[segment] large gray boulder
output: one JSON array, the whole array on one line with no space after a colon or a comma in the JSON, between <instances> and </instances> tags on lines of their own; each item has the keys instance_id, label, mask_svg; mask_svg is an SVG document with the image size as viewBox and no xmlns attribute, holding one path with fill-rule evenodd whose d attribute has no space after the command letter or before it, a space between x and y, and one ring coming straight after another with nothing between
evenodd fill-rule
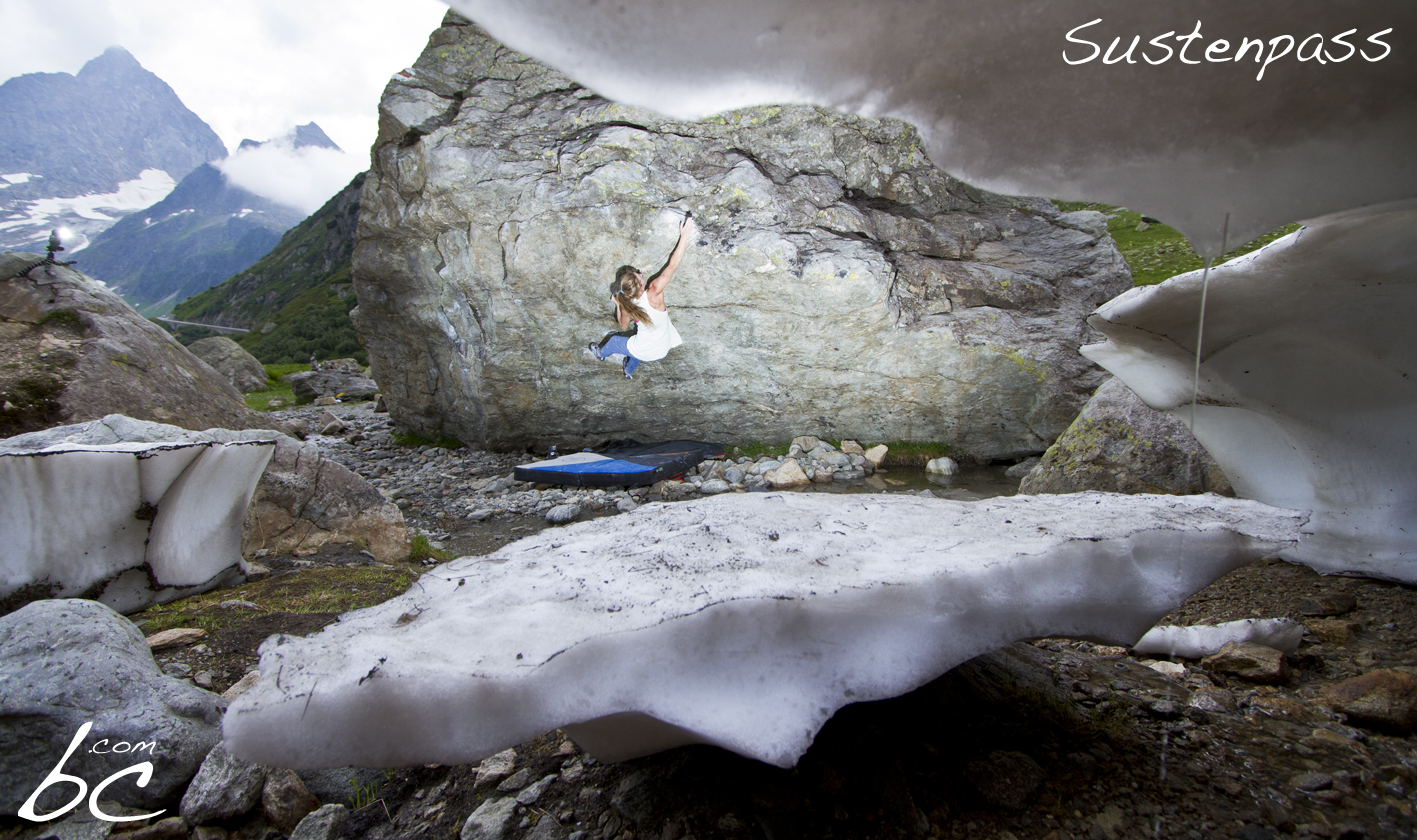
<instances>
[{"instance_id":1,"label":"large gray boulder","mask_svg":"<svg viewBox=\"0 0 1417 840\"><path fill-rule=\"evenodd\" d=\"M216 427L240 429L269 427L270 419L246 406L240 393L217 372L103 286L72 268L49 266L20 272L40 258L34 254L4 253L0 255L0 356L18 361L18 368L0 367L0 437L61 425L92 420L115 413L195 430Z\"/></svg>"},{"instance_id":2,"label":"large gray boulder","mask_svg":"<svg viewBox=\"0 0 1417 840\"><path fill-rule=\"evenodd\" d=\"M90 791L108 777L145 760L152 762L152 776L146 787L138 787L130 774L107 786L101 798L148 810L170 806L220 737L220 721L226 704L219 696L161 674L141 633L131 623L107 607L89 600L40 600L0 619L0 747L0 814L14 815L57 766L83 725L92 721L92 728L64 764L62 772L83 779ZM73 783L55 783L39 797L36 810L41 816L65 805L78 791Z\"/></svg>"},{"instance_id":3,"label":"large gray boulder","mask_svg":"<svg viewBox=\"0 0 1417 840\"><path fill-rule=\"evenodd\" d=\"M268 387L269 377L262 363L228 336L215 336L196 341L187 346L188 350L221 374L243 394L263 390Z\"/></svg>"},{"instance_id":4,"label":"large gray boulder","mask_svg":"<svg viewBox=\"0 0 1417 840\"><path fill-rule=\"evenodd\" d=\"M1234 495L1228 480L1212 456L1197 442L1184 422L1174 415L1150 408L1118 378L1107 378L1066 432L1048 449L1040 463L1021 481L1020 494L1074 493L1091 490L1124 493L1190 494L1209 492Z\"/></svg>"},{"instance_id":5,"label":"large gray boulder","mask_svg":"<svg viewBox=\"0 0 1417 840\"><path fill-rule=\"evenodd\" d=\"M832 438L946 440L960 453L986 459L1042 451L1066 427L1103 377L1075 351L1090 339L1085 314L1130 285L1129 274L1098 213L1060 213L1050 202L985 194L951 178L929 163L915 131L903 122L860 118L809 106L752 108L690 123L607 101L552 70L506 48L457 15L449 15L413 68L385 88L372 170L364 188L354 260L357 326L394 419L403 427L480 446L515 448L536 440L574 447L616 437L785 440L805 426ZM670 252L684 211L692 211L701 228L665 297L685 343L626 382L616 366L587 361L580 350L611 328L606 286L620 263L654 272Z\"/></svg>"}]
</instances>

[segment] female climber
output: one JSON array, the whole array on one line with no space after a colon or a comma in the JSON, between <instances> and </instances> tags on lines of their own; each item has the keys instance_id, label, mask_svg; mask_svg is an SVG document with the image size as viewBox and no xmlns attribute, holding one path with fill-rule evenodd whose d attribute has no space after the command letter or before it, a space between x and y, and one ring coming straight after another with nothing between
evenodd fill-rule
<instances>
[{"instance_id":1,"label":"female climber","mask_svg":"<svg viewBox=\"0 0 1417 840\"><path fill-rule=\"evenodd\" d=\"M642 273L632 266L625 265L617 269L614 296L617 322L622 330L628 330L632 321L638 324L637 332L632 336L614 335L605 340L603 344L591 343L588 347L589 354L599 361L618 354L626 357L623 366L626 379L631 379L641 362L663 359L671 349L681 344L682 339L672 323L664 297L664 291L680 264L694 230L691 214L686 213L680 224L678 240L666 264L646 282Z\"/></svg>"}]
</instances>

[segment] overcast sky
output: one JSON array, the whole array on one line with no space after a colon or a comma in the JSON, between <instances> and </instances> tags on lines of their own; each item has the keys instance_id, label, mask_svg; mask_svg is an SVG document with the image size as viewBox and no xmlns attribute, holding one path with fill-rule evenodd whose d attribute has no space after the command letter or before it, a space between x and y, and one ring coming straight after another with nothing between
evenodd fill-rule
<instances>
[{"instance_id":1,"label":"overcast sky","mask_svg":"<svg viewBox=\"0 0 1417 840\"><path fill-rule=\"evenodd\" d=\"M0 51L0 80L31 72L75 72L109 46L121 45L175 90L186 106L207 122L233 152L243 137L264 140L280 135L296 125L314 121L349 155L306 155L304 175L297 161L270 156L269 166L247 165L273 185L284 185L307 213L368 165L368 152L376 133L378 99L389 77L414 62L448 8L438 0L5 0L0 0L0 30L6 34L6 48Z\"/></svg>"}]
</instances>

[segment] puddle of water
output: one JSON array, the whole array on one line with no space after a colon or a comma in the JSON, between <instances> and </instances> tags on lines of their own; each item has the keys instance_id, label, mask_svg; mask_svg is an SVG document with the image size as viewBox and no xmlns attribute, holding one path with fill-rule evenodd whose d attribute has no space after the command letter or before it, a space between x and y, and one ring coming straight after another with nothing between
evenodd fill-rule
<instances>
[{"instance_id":1,"label":"puddle of water","mask_svg":"<svg viewBox=\"0 0 1417 840\"><path fill-rule=\"evenodd\" d=\"M927 474L923 469L900 467L879 470L871 477L845 482L836 482L829 484L814 484L795 489L796 492L840 493L916 493L927 488L937 497L959 501L974 501L995 497L1016 495L1020 481L1005 476L1008 465L963 468L958 475L947 477Z\"/></svg>"}]
</instances>

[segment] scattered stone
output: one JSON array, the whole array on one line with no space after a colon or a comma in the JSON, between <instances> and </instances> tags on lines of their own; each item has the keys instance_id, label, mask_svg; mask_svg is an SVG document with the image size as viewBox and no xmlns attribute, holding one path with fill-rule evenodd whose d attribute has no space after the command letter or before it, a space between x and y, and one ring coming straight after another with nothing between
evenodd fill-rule
<instances>
[{"instance_id":1,"label":"scattered stone","mask_svg":"<svg viewBox=\"0 0 1417 840\"><path fill-rule=\"evenodd\" d=\"M1218 653L1203 659L1200 664L1207 669L1256 683L1275 684L1282 682L1284 678L1283 653L1273 648L1248 642L1229 642Z\"/></svg>"},{"instance_id":2,"label":"scattered stone","mask_svg":"<svg viewBox=\"0 0 1417 840\"><path fill-rule=\"evenodd\" d=\"M180 814L190 825L198 825L243 814L260 804L266 779L266 769L258 765L232 756L219 744L211 749L181 799Z\"/></svg>"},{"instance_id":3,"label":"scattered stone","mask_svg":"<svg viewBox=\"0 0 1417 840\"><path fill-rule=\"evenodd\" d=\"M193 829L192 840L228 840L230 834L226 829L216 826L199 826ZM122 840L122 838L115 838L115 840Z\"/></svg>"},{"instance_id":4,"label":"scattered stone","mask_svg":"<svg viewBox=\"0 0 1417 840\"><path fill-rule=\"evenodd\" d=\"M705 495L714 495L732 490L729 482L723 479L716 479L705 480L698 488L699 492Z\"/></svg>"},{"instance_id":5,"label":"scattered stone","mask_svg":"<svg viewBox=\"0 0 1417 840\"><path fill-rule=\"evenodd\" d=\"M231 701L243 694L258 682L260 675L259 670L253 670L248 672L239 680L231 686L221 695L224 700Z\"/></svg>"},{"instance_id":6,"label":"scattered stone","mask_svg":"<svg viewBox=\"0 0 1417 840\"><path fill-rule=\"evenodd\" d=\"M307 788L295 771L284 768L272 768L267 773L261 796L261 803L267 820L284 833L290 834L307 815L320 807L321 803Z\"/></svg>"},{"instance_id":7,"label":"scattered stone","mask_svg":"<svg viewBox=\"0 0 1417 840\"><path fill-rule=\"evenodd\" d=\"M208 631L198 628L174 628L154 634L146 639L149 649L155 652L192 644L206 637Z\"/></svg>"},{"instance_id":8,"label":"scattered stone","mask_svg":"<svg viewBox=\"0 0 1417 840\"><path fill-rule=\"evenodd\" d=\"M810 480L795 458L788 458L778 466L763 473L763 477L767 484L775 489L799 486L810 483Z\"/></svg>"},{"instance_id":9,"label":"scattered stone","mask_svg":"<svg viewBox=\"0 0 1417 840\"><path fill-rule=\"evenodd\" d=\"M1179 679L1185 677L1187 670L1185 666L1181 663L1166 661L1149 661L1143 663L1148 667L1166 676Z\"/></svg>"},{"instance_id":10,"label":"scattered stone","mask_svg":"<svg viewBox=\"0 0 1417 840\"><path fill-rule=\"evenodd\" d=\"M503 840L512 822L517 804L516 800L510 797L487 799L467 818L460 831L459 840Z\"/></svg>"},{"instance_id":11,"label":"scattered stone","mask_svg":"<svg viewBox=\"0 0 1417 840\"><path fill-rule=\"evenodd\" d=\"M322 435L337 435L342 434L347 431L347 427L342 420L327 410L322 413L316 425Z\"/></svg>"},{"instance_id":12,"label":"scattered stone","mask_svg":"<svg viewBox=\"0 0 1417 840\"><path fill-rule=\"evenodd\" d=\"M1047 774L1037 762L1025 753L1014 751L993 751L986 760L970 762L967 766L968 775L985 800L993 807L1011 810L1019 810L1025 807L1033 793L1047 779Z\"/></svg>"},{"instance_id":13,"label":"scattered stone","mask_svg":"<svg viewBox=\"0 0 1417 840\"><path fill-rule=\"evenodd\" d=\"M516 795L516 800L520 805L529 806L535 804L547 788L558 779L559 774L553 773L547 775L537 782L522 790Z\"/></svg>"},{"instance_id":14,"label":"scattered stone","mask_svg":"<svg viewBox=\"0 0 1417 840\"><path fill-rule=\"evenodd\" d=\"M880 444L866 450L862 456L871 464L873 468L879 468L886 457L889 451L888 447L884 444Z\"/></svg>"},{"instance_id":15,"label":"scattered stone","mask_svg":"<svg viewBox=\"0 0 1417 840\"><path fill-rule=\"evenodd\" d=\"M580 517L582 513L581 506L574 504L559 504L546 511L545 516L546 521L554 525L563 525L574 521Z\"/></svg>"},{"instance_id":16,"label":"scattered stone","mask_svg":"<svg viewBox=\"0 0 1417 840\"><path fill-rule=\"evenodd\" d=\"M1343 615L1355 609L1357 605L1357 599L1351 593L1330 591L1322 594L1302 599L1299 603L1299 610L1306 615L1317 616L1334 616Z\"/></svg>"},{"instance_id":17,"label":"scattered stone","mask_svg":"<svg viewBox=\"0 0 1417 840\"><path fill-rule=\"evenodd\" d=\"M379 390L377 384L365 375L363 370L354 359L340 359L317 363L314 369L287 375L284 379L289 382L296 397L316 399L316 405L322 404L317 401L322 398L362 398L373 397Z\"/></svg>"},{"instance_id":18,"label":"scattered stone","mask_svg":"<svg viewBox=\"0 0 1417 840\"><path fill-rule=\"evenodd\" d=\"M1037 456L1032 456L1008 468L1005 472L1006 476L1013 479L1022 479L1041 462L1041 458Z\"/></svg>"},{"instance_id":19,"label":"scattered stone","mask_svg":"<svg viewBox=\"0 0 1417 840\"><path fill-rule=\"evenodd\" d=\"M188 824L182 817L168 817L155 823L136 830L118 835L122 840L177 840L177 838L187 838L189 830Z\"/></svg>"},{"instance_id":20,"label":"scattered stone","mask_svg":"<svg viewBox=\"0 0 1417 840\"><path fill-rule=\"evenodd\" d=\"M621 513L628 513L637 509L638 505L633 499L626 497L617 501L616 506L617 510Z\"/></svg>"},{"instance_id":21,"label":"scattered stone","mask_svg":"<svg viewBox=\"0 0 1417 840\"><path fill-rule=\"evenodd\" d=\"M313 399L312 404L318 407L324 407L339 404L339 400L332 396L318 396Z\"/></svg>"},{"instance_id":22,"label":"scattered stone","mask_svg":"<svg viewBox=\"0 0 1417 840\"><path fill-rule=\"evenodd\" d=\"M1206 712L1231 713L1238 711L1238 703L1232 692L1226 689L1213 687L1201 687L1192 692L1188 702L1190 706Z\"/></svg>"},{"instance_id":23,"label":"scattered stone","mask_svg":"<svg viewBox=\"0 0 1417 840\"><path fill-rule=\"evenodd\" d=\"M531 767L523 767L508 777L499 784L496 789L498 793L506 793L519 791L526 787L531 781L534 771Z\"/></svg>"},{"instance_id":24,"label":"scattered stone","mask_svg":"<svg viewBox=\"0 0 1417 840\"><path fill-rule=\"evenodd\" d=\"M1409 672L1390 669L1380 669L1344 681L1328 688L1324 693L1324 698L1334 709L1343 713L1353 721L1377 728L1408 734L1417 733L1417 676Z\"/></svg>"},{"instance_id":25,"label":"scattered stone","mask_svg":"<svg viewBox=\"0 0 1417 840\"><path fill-rule=\"evenodd\" d=\"M1330 789L1333 785L1333 778L1325 773L1310 771L1295 776L1289 779L1290 786L1303 791L1309 792Z\"/></svg>"},{"instance_id":26,"label":"scattered stone","mask_svg":"<svg viewBox=\"0 0 1417 840\"><path fill-rule=\"evenodd\" d=\"M322 806L305 816L299 823L291 835L289 840L336 840L342 836L350 813L344 804L333 803Z\"/></svg>"},{"instance_id":27,"label":"scattered stone","mask_svg":"<svg viewBox=\"0 0 1417 840\"><path fill-rule=\"evenodd\" d=\"M1339 644L1346 644L1352 641L1356 633L1361 630L1362 625L1358 622L1344 619L1328 618L1314 618L1306 621L1304 626L1310 634L1330 643Z\"/></svg>"},{"instance_id":28,"label":"scattered stone","mask_svg":"<svg viewBox=\"0 0 1417 840\"><path fill-rule=\"evenodd\" d=\"M1128 825L1128 821L1124 813L1117 804L1109 804L1101 812L1094 816L1091 822L1095 829L1100 830L1106 840L1118 840L1127 836L1125 832Z\"/></svg>"},{"instance_id":29,"label":"scattered stone","mask_svg":"<svg viewBox=\"0 0 1417 840\"><path fill-rule=\"evenodd\" d=\"M865 451L858 441L852 440L842 440L840 449L843 453L848 454L865 455Z\"/></svg>"}]
</instances>

